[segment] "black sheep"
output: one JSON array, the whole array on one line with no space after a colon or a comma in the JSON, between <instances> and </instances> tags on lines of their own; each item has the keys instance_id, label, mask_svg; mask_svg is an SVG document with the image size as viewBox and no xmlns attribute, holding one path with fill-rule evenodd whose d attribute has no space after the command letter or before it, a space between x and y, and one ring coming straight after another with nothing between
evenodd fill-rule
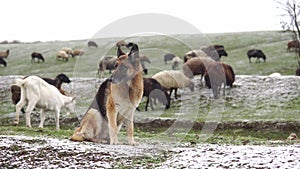
<instances>
[{"instance_id":1,"label":"black sheep","mask_svg":"<svg viewBox=\"0 0 300 169\"><path fill-rule=\"evenodd\" d=\"M251 62L251 57L255 57L257 58L256 63L259 63L260 61L260 59L261 57L264 61L265 63L266 59L266 55L261 51L263 50L257 49L251 49L249 50L248 50L247 54L249 61L250 64Z\"/></svg>"},{"instance_id":2,"label":"black sheep","mask_svg":"<svg viewBox=\"0 0 300 169\"><path fill-rule=\"evenodd\" d=\"M145 78L145 77L143 78L144 84L144 89L143 96L148 98L146 103L145 110L146 112L148 107L149 101L150 103L151 109L154 110L151 98L157 99L165 105L165 109L168 109L170 106L170 99L169 95L166 91L160 84L158 81L152 78Z\"/></svg>"},{"instance_id":3,"label":"black sheep","mask_svg":"<svg viewBox=\"0 0 300 169\"><path fill-rule=\"evenodd\" d=\"M5 68L7 65L6 61L1 57L0 58L0 64L4 65Z\"/></svg>"},{"instance_id":4,"label":"black sheep","mask_svg":"<svg viewBox=\"0 0 300 169\"><path fill-rule=\"evenodd\" d=\"M92 41L88 41L88 47L93 47L98 48L98 44L97 46L96 42Z\"/></svg>"},{"instance_id":5,"label":"black sheep","mask_svg":"<svg viewBox=\"0 0 300 169\"><path fill-rule=\"evenodd\" d=\"M32 57L31 62L35 60L36 58L39 64L39 60L42 60L44 63L45 60L41 53L35 52L34 51L31 55L31 59Z\"/></svg>"}]
</instances>

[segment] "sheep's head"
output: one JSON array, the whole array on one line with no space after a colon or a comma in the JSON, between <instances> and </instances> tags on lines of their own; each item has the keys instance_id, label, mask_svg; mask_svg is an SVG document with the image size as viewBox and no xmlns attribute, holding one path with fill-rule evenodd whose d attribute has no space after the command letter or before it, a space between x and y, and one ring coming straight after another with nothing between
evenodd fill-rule
<instances>
[{"instance_id":1,"label":"sheep's head","mask_svg":"<svg viewBox=\"0 0 300 169\"><path fill-rule=\"evenodd\" d=\"M57 79L61 81L62 82L66 83L70 83L71 81L67 75L66 77L66 75L62 73L58 75L57 74L56 79Z\"/></svg>"},{"instance_id":2,"label":"sheep's head","mask_svg":"<svg viewBox=\"0 0 300 169\"><path fill-rule=\"evenodd\" d=\"M72 99L68 102L65 104L65 106L68 112L75 113L76 100L75 102L76 97L72 97Z\"/></svg>"}]
</instances>

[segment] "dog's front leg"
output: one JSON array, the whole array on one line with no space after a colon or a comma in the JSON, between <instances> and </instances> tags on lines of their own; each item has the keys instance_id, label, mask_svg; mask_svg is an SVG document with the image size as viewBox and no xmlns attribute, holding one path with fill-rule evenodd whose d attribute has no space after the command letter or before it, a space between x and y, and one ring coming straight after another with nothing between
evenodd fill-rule
<instances>
[{"instance_id":1,"label":"dog's front leg","mask_svg":"<svg viewBox=\"0 0 300 169\"><path fill-rule=\"evenodd\" d=\"M127 134L128 144L131 145L138 145L138 143L134 141L134 136L133 138L134 130L133 118L134 116L134 110L133 110L129 117L128 118L127 120L126 118L126 124Z\"/></svg>"},{"instance_id":2,"label":"dog's front leg","mask_svg":"<svg viewBox=\"0 0 300 169\"><path fill-rule=\"evenodd\" d=\"M108 118L109 134L110 140L110 144L113 145L118 144L117 134L118 130L117 125L117 114L114 109L114 111L108 111L107 118Z\"/></svg>"}]
</instances>

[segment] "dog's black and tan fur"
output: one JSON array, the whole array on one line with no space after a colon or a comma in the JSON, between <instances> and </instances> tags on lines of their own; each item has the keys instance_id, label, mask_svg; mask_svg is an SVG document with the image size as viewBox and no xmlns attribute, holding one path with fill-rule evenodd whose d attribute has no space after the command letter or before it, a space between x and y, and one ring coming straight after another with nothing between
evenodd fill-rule
<instances>
[{"instance_id":1,"label":"dog's black and tan fur","mask_svg":"<svg viewBox=\"0 0 300 169\"><path fill-rule=\"evenodd\" d=\"M116 62L116 69L109 79L108 79L101 85L92 105L82 120L80 127L76 130L71 139L75 141L81 141L86 140L90 141L101 142L107 137L110 144L118 144L117 135L124 122L127 130L128 144L132 145L136 145L133 135L134 131L133 120L135 110L138 106L143 96L143 86L142 67L139 58L139 49L137 45L133 44L130 52L127 56L122 52L121 47L118 47L118 58ZM84 133L94 133L94 137L85 138ZM95 116L95 111L98 111L99 115Z\"/></svg>"}]
</instances>

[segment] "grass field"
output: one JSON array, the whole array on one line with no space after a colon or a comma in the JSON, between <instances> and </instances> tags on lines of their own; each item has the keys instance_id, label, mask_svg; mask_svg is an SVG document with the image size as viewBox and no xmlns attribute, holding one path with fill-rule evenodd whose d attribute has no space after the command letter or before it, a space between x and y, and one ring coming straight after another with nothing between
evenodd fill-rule
<instances>
[{"instance_id":1,"label":"grass field","mask_svg":"<svg viewBox=\"0 0 300 169\"><path fill-rule=\"evenodd\" d=\"M140 46L141 54L148 56L153 63L145 65L149 68L150 75L164 69L171 69L171 64L165 65L163 62L163 55L170 52L182 57L188 51L192 49L198 49L201 47L213 44L223 44L228 53L228 57L223 57L221 60L226 63L231 64L237 75L268 75L274 72L278 72L284 75L293 75L298 65L296 53L290 53L286 52L286 45L290 38L288 33L274 32L258 32L236 33L198 35L174 35L170 36L164 35L137 37L124 38L127 42L131 41L136 43ZM59 73L63 72L70 76L81 77L96 77L99 61L103 55L116 55L115 42L123 38L108 38L106 39L95 39L100 48L86 48L86 40L70 41L59 41L36 43L16 44L0 45L0 50L10 49L11 53L7 60L8 66L5 68L0 68L0 75L37 75L53 77ZM82 49L86 52L83 56L72 59L68 62L58 61L55 60L56 52L63 47L70 47L74 49ZM267 57L267 62L258 64L255 63L249 64L246 52L252 48L259 48L263 50ZM45 58L45 63L31 63L31 53L34 51L41 52ZM107 72L105 75L108 76Z\"/></svg>"}]
</instances>

